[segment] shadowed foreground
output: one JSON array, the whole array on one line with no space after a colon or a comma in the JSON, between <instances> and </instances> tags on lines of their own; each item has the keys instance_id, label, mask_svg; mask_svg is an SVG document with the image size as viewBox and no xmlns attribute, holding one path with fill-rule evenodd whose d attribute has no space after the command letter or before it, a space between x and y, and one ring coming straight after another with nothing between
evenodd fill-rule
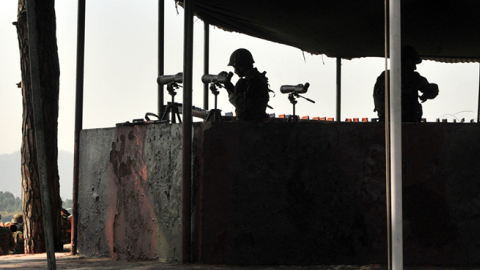
<instances>
[{"instance_id":1,"label":"shadowed foreground","mask_svg":"<svg viewBox=\"0 0 480 270\"><path fill-rule=\"evenodd\" d=\"M86 258L78 256L73 256L67 251L66 253L56 253L56 257L57 269L149 269L206 269L233 269L231 270L250 269L256 270L293 269L305 270L310 269L318 269L325 270L329 269L338 270L351 270L355 269L366 270L386 270L387 266L373 265L333 265L311 266L254 266L236 266L216 265L186 264L162 262L154 260L132 260L128 261L124 260L116 260L109 258ZM22 254L18 255L0 256L0 269L48 269L47 264L46 253L41 254L27 255ZM480 269L480 268L457 268L435 267L425 267L405 267L406 270L453 270Z\"/></svg>"},{"instance_id":2,"label":"shadowed foreground","mask_svg":"<svg viewBox=\"0 0 480 270\"><path fill-rule=\"evenodd\" d=\"M387 234L384 125L380 123L335 123L331 122L269 123L204 122L194 124L192 184L192 257L194 262L206 265L387 265ZM90 130L83 130L80 140L80 160L78 252L86 257L106 257L122 259L147 259L179 262L181 255L182 126L178 124L166 125L154 124ZM480 266L480 233L480 158L479 125L460 123L406 123L402 125L403 223L404 263L408 266L468 267Z\"/></svg>"}]
</instances>

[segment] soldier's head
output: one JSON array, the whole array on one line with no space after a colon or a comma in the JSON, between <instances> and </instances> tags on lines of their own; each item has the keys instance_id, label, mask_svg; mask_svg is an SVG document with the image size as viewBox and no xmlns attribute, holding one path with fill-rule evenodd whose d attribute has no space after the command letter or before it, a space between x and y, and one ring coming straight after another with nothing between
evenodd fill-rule
<instances>
[{"instance_id":1,"label":"soldier's head","mask_svg":"<svg viewBox=\"0 0 480 270\"><path fill-rule=\"evenodd\" d=\"M23 223L23 214L19 213L18 213L14 215L12 219L12 222L15 223Z\"/></svg>"},{"instance_id":2,"label":"soldier's head","mask_svg":"<svg viewBox=\"0 0 480 270\"><path fill-rule=\"evenodd\" d=\"M407 45L403 45L401 51L401 56L402 68L405 69L412 70L416 70L416 65L421 63L423 61L422 60L418 54L414 47Z\"/></svg>"},{"instance_id":3,"label":"soldier's head","mask_svg":"<svg viewBox=\"0 0 480 270\"><path fill-rule=\"evenodd\" d=\"M236 50L231 54L230 59L228 65L233 67L236 74L240 77L241 77L245 76L247 72L253 68L253 64L254 62L252 54L247 49L241 48Z\"/></svg>"}]
</instances>

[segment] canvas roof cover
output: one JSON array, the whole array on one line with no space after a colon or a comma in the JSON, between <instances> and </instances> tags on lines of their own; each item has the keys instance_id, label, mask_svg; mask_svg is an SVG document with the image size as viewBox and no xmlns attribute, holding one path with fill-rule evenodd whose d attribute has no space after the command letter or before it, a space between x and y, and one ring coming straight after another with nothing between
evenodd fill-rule
<instances>
[{"instance_id":1,"label":"canvas roof cover","mask_svg":"<svg viewBox=\"0 0 480 270\"><path fill-rule=\"evenodd\" d=\"M204 21L225 30L237 32L275 42L292 46L313 54L324 54L331 57L353 58L360 57L384 57L384 16L385 4L383 0L338 0L330 1L320 0L286 1L264 0L193 0L195 14ZM452 1L436 0L401 0L402 43L414 46L423 58L446 62L478 62L480 58L480 0L458 0Z\"/></svg>"}]
</instances>

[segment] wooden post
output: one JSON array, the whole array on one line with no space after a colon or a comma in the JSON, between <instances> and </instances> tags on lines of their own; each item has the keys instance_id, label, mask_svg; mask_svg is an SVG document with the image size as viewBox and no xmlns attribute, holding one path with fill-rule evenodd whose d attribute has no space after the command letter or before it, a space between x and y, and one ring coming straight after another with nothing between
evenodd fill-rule
<instances>
[{"instance_id":1,"label":"wooden post","mask_svg":"<svg viewBox=\"0 0 480 270\"><path fill-rule=\"evenodd\" d=\"M78 5L77 36L77 54L76 87L75 125L74 138L74 164L73 187L73 205L72 214L73 218L71 240L71 252L73 255L77 254L77 243L78 221L78 197L79 175L79 145L80 135L83 125L83 101L84 79L84 55L85 33L85 18L86 0L79 0Z\"/></svg>"},{"instance_id":2,"label":"wooden post","mask_svg":"<svg viewBox=\"0 0 480 270\"><path fill-rule=\"evenodd\" d=\"M192 127L192 94L193 90L192 85L193 61L193 15L193 0L184 0L184 17L184 43L183 90L183 104L182 108L183 112L183 125L182 148L182 215L181 220L182 224L182 263L188 263L191 259L191 174L191 165Z\"/></svg>"},{"instance_id":3,"label":"wooden post","mask_svg":"<svg viewBox=\"0 0 480 270\"><path fill-rule=\"evenodd\" d=\"M42 211L44 226L46 244L48 267L50 269L56 269L54 240L53 235L51 207L47 177L47 166L43 117L43 113L41 101L41 97L40 74L39 70L38 47L35 8L35 0L27 0L27 21L29 46L30 68L33 110L34 124L35 139L37 151L37 155L38 169L40 181L41 197Z\"/></svg>"}]
</instances>

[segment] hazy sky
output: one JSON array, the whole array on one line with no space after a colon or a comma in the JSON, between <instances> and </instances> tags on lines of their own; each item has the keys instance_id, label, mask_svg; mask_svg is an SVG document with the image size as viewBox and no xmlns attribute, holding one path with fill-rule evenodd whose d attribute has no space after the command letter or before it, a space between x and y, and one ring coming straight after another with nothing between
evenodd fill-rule
<instances>
[{"instance_id":1,"label":"hazy sky","mask_svg":"<svg viewBox=\"0 0 480 270\"><path fill-rule=\"evenodd\" d=\"M157 112L157 86L157 1L96 0L87 2L86 21L84 108L84 129L115 127L116 123L142 118L146 112ZM233 71L227 64L231 52L242 47L251 50L259 71L266 71L272 88L276 93L269 103L275 109L268 113L289 114L293 111L287 95L279 93L280 85L310 82L310 89L304 96L316 100L315 105L299 98L296 110L299 115L335 117L336 60L320 55L303 54L301 50L235 33L231 33L211 27L210 34L210 73L216 74L222 70ZM0 123L1 129L0 154L18 151L21 145L22 102L21 91L15 85L21 80L17 34L12 22L17 20L17 0L0 0ZM418 71L430 81L438 84L440 91L438 98L424 102L424 117L433 122L437 118L448 118L451 122L454 116L471 120L477 116L479 80L479 64L448 64L425 61L418 66ZM77 1L71 0L56 1L58 48L61 74L60 78L59 149L73 152L74 131L76 58ZM376 117L373 108L372 90L377 77L384 68L384 58L342 60L342 120L348 117ZM179 7L177 13L173 0L166 0L165 74L175 74L183 70L183 9ZM200 80L203 70L203 22L195 18L194 61L194 106L203 106L203 85ZM221 91L218 106L223 112L231 112L235 109L228 102L226 93ZM177 102L182 102L181 88L175 98ZM210 92L210 108L213 108L213 96ZM165 92L165 100L169 102L170 96Z\"/></svg>"}]
</instances>

